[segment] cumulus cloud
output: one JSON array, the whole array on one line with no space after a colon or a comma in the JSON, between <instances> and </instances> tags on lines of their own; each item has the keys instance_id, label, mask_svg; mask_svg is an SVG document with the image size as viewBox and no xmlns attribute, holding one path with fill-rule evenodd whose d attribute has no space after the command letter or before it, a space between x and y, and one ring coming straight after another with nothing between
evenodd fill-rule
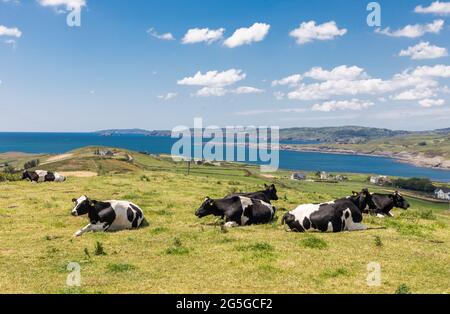
<instances>
[{"instance_id":1,"label":"cumulus cloud","mask_svg":"<svg viewBox=\"0 0 450 314\"><path fill-rule=\"evenodd\" d=\"M329 80L307 84L301 84L292 91L288 93L288 98L298 100L314 100L327 99L338 96L375 95L382 96L387 93L398 92L402 90L415 88L421 90L428 88L435 88L439 85L438 78L450 78L450 66L442 65L436 65L434 66L423 66L408 70L395 75L391 78L386 80L378 78L367 78L364 76L357 77L351 76L344 78L337 76L330 76ZM323 78L318 75L317 79ZM330 71L332 73L336 68Z\"/></svg>"},{"instance_id":2,"label":"cumulus cloud","mask_svg":"<svg viewBox=\"0 0 450 314\"><path fill-rule=\"evenodd\" d=\"M427 7L422 7L424 6L420 5L415 8L415 12L418 13L427 14L446 15L450 15L450 2L444 2L436 1L431 4L431 5Z\"/></svg>"},{"instance_id":3,"label":"cumulus cloud","mask_svg":"<svg viewBox=\"0 0 450 314\"><path fill-rule=\"evenodd\" d=\"M200 97L208 97L213 96L218 97L223 96L227 94L227 90L225 88L221 87L204 87L196 92L194 95Z\"/></svg>"},{"instance_id":4,"label":"cumulus cloud","mask_svg":"<svg viewBox=\"0 0 450 314\"><path fill-rule=\"evenodd\" d=\"M386 35L392 37L400 37L415 38L423 36L427 33L431 33L438 34L444 27L445 22L442 20L436 20L432 23L426 24L422 24L408 25L403 28L393 31L388 27L384 29L379 28L374 31L380 34Z\"/></svg>"},{"instance_id":5,"label":"cumulus cloud","mask_svg":"<svg viewBox=\"0 0 450 314\"><path fill-rule=\"evenodd\" d=\"M445 100L443 99L424 99L420 101L419 100L419 104L423 107L429 108L435 106L441 106L445 104Z\"/></svg>"},{"instance_id":6,"label":"cumulus cloud","mask_svg":"<svg viewBox=\"0 0 450 314\"><path fill-rule=\"evenodd\" d=\"M435 92L431 89L430 88L420 89L415 88L413 89L409 89L391 97L391 99L396 100L417 100L431 97L435 95Z\"/></svg>"},{"instance_id":7,"label":"cumulus cloud","mask_svg":"<svg viewBox=\"0 0 450 314\"><path fill-rule=\"evenodd\" d=\"M238 94L257 94L266 92L264 90L253 87L246 86L242 86L240 87L239 87L234 90L233 89L233 93Z\"/></svg>"},{"instance_id":8,"label":"cumulus cloud","mask_svg":"<svg viewBox=\"0 0 450 314\"><path fill-rule=\"evenodd\" d=\"M246 78L246 74L241 70L235 69L231 69L226 71L221 72L217 71L209 71L204 74L199 71L195 75L190 77L186 77L182 79L177 81L177 84L182 85L198 86L215 87L223 87L231 85Z\"/></svg>"},{"instance_id":9,"label":"cumulus cloud","mask_svg":"<svg viewBox=\"0 0 450 314\"><path fill-rule=\"evenodd\" d=\"M436 65L434 66L420 66L414 69L411 74L412 76L425 77L449 78L450 78L450 66L446 65Z\"/></svg>"},{"instance_id":10,"label":"cumulus cloud","mask_svg":"<svg viewBox=\"0 0 450 314\"><path fill-rule=\"evenodd\" d=\"M162 95L156 96L160 99L165 100L169 100L174 98L178 96L178 93L174 92L169 92L169 93Z\"/></svg>"},{"instance_id":11,"label":"cumulus cloud","mask_svg":"<svg viewBox=\"0 0 450 314\"><path fill-rule=\"evenodd\" d=\"M74 9L79 9L85 6L86 6L86 0L39 0L39 4L42 6L47 7L59 7L64 6L67 10Z\"/></svg>"},{"instance_id":12,"label":"cumulus cloud","mask_svg":"<svg viewBox=\"0 0 450 314\"><path fill-rule=\"evenodd\" d=\"M203 42L210 44L223 38L223 33L224 35L225 30L224 28L214 29L205 28L199 29L200 28L195 28L193 29L189 29L183 38L182 41L183 44L193 44Z\"/></svg>"},{"instance_id":13,"label":"cumulus cloud","mask_svg":"<svg viewBox=\"0 0 450 314\"><path fill-rule=\"evenodd\" d=\"M302 76L299 74L295 74L281 79L272 81L272 86L282 86L284 85L295 86L302 80Z\"/></svg>"},{"instance_id":14,"label":"cumulus cloud","mask_svg":"<svg viewBox=\"0 0 450 314\"><path fill-rule=\"evenodd\" d=\"M335 21L330 21L316 26L316 21L302 22L299 27L295 29L290 32L290 36L296 38L296 42L300 45L308 43L315 40L331 40L337 37L343 36L347 33L347 29L339 29Z\"/></svg>"},{"instance_id":15,"label":"cumulus cloud","mask_svg":"<svg viewBox=\"0 0 450 314\"><path fill-rule=\"evenodd\" d=\"M327 112L339 110L362 110L374 105L374 103L369 101L363 101L356 99L351 99L353 100L334 101L330 101L319 104L316 104L312 106L312 110L314 111L318 111Z\"/></svg>"},{"instance_id":16,"label":"cumulus cloud","mask_svg":"<svg viewBox=\"0 0 450 314\"><path fill-rule=\"evenodd\" d=\"M432 45L428 42L422 42L414 46L412 46L405 50L401 50L398 56L407 56L412 57L410 58L414 60L433 59L448 56L448 52L446 48L436 46Z\"/></svg>"},{"instance_id":17,"label":"cumulus cloud","mask_svg":"<svg viewBox=\"0 0 450 314\"><path fill-rule=\"evenodd\" d=\"M153 27L149 29L148 28L147 32L149 35L155 38L162 40L170 41L175 40L174 36L170 33L167 33L159 34Z\"/></svg>"},{"instance_id":18,"label":"cumulus cloud","mask_svg":"<svg viewBox=\"0 0 450 314\"><path fill-rule=\"evenodd\" d=\"M232 36L225 40L224 45L230 48L234 48L242 45L249 44L262 41L267 35L270 29L270 25L265 23L254 23L253 25L247 28L240 28L235 31Z\"/></svg>"},{"instance_id":19,"label":"cumulus cloud","mask_svg":"<svg viewBox=\"0 0 450 314\"><path fill-rule=\"evenodd\" d=\"M19 38L22 36L22 32L16 27L11 28L5 27L7 26L0 25L0 36L6 36Z\"/></svg>"},{"instance_id":20,"label":"cumulus cloud","mask_svg":"<svg viewBox=\"0 0 450 314\"><path fill-rule=\"evenodd\" d=\"M283 100L285 97L285 93L277 91L278 92L275 92L273 93L274 97L278 100Z\"/></svg>"},{"instance_id":21,"label":"cumulus cloud","mask_svg":"<svg viewBox=\"0 0 450 314\"><path fill-rule=\"evenodd\" d=\"M360 78L366 78L367 76L363 69L356 66L349 67L345 65L343 65L335 68L330 71L325 70L320 67L314 67L309 71L304 74L304 76L317 80L321 81L336 80L354 80Z\"/></svg>"}]
</instances>

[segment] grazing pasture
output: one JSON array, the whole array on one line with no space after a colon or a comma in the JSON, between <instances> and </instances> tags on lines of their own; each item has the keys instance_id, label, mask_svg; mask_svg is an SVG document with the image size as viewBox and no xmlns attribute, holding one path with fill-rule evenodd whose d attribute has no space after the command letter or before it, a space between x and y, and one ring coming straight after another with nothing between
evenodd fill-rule
<instances>
[{"instance_id":1,"label":"grazing pasture","mask_svg":"<svg viewBox=\"0 0 450 314\"><path fill-rule=\"evenodd\" d=\"M70 172L85 171L94 172L98 176L69 176L66 182L59 184L49 182L34 184L24 181L0 182L0 292L5 293L360 293L392 293L404 291L415 293L450 293L450 217L448 204L438 204L406 197L411 206L407 211L394 209L395 218L380 218L364 215L364 223L373 228L386 227L381 229L333 234L287 232L280 223L282 215L300 204L329 201L342 197L367 186L366 175L349 175L349 181L333 184L321 182L290 181L290 172L279 171L269 178L260 175L256 167L225 163L220 166L192 165L188 176L186 165L163 157L154 157L132 152L133 162L117 158L104 158L93 155L94 147L74 151L63 159L54 158L47 162L43 156L41 167L50 171ZM264 184L276 184L279 200L272 202L277 208L278 221L270 224L224 229L216 217L197 218L194 213L205 197L220 198L228 194L261 190ZM112 199L127 200L140 205L149 224L141 229L107 233L88 233L79 238L72 237L73 233L88 223L87 217L71 217L72 199L84 194L94 199ZM81 266L81 287L66 286L67 267L73 261ZM371 261L381 264L381 286L367 286L367 266ZM373 186L368 186L371 192L385 192Z\"/></svg>"}]
</instances>

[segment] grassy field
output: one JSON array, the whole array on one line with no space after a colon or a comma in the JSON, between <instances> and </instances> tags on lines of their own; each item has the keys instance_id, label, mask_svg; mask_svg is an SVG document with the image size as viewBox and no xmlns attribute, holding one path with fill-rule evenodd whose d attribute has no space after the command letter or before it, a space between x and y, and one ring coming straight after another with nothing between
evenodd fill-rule
<instances>
[{"instance_id":1,"label":"grassy field","mask_svg":"<svg viewBox=\"0 0 450 314\"><path fill-rule=\"evenodd\" d=\"M233 164L219 166L193 166L188 176L185 164L131 152L135 162L129 163L122 158L104 159L94 156L92 147L74 152L65 159L47 163L39 168L61 171L71 174L66 182L59 184L50 183L34 184L27 182L0 182L0 292L5 293L395 293L401 285L404 291L415 293L450 293L450 221L449 206L409 198L412 208L407 211L396 210L394 219L382 219L365 216L365 223L372 227L386 227L362 232L331 234L302 234L286 232L279 219L274 224L222 230L213 216L200 220L193 214L205 196L221 197L230 192L258 190L265 183L275 182L280 200L275 203L279 217L301 203L326 201L347 195L366 186L367 175L349 175L350 181L336 184L312 182L296 182L289 180L289 172L279 171L271 178L261 176L255 167ZM87 217L71 217L72 199L83 194L97 200L124 199L132 201L141 206L150 225L138 230L113 233L90 233L74 239L72 234L87 223ZM382 286L373 287L366 285L367 265L371 262L381 263ZM81 287L66 287L67 265L72 261L81 264ZM79 171L89 171L99 176L77 177ZM374 192L378 188L369 186Z\"/></svg>"}]
</instances>

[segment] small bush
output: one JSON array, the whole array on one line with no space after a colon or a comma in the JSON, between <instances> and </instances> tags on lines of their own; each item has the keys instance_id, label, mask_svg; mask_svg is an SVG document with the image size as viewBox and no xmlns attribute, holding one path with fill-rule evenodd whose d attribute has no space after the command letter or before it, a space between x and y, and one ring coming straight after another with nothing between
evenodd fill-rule
<instances>
[{"instance_id":1,"label":"small bush","mask_svg":"<svg viewBox=\"0 0 450 314\"><path fill-rule=\"evenodd\" d=\"M258 243L250 244L251 245L240 246L236 247L236 250L241 251L245 251L264 252L270 252L274 251L274 250L273 246L267 243L263 242L256 242Z\"/></svg>"},{"instance_id":2,"label":"small bush","mask_svg":"<svg viewBox=\"0 0 450 314\"><path fill-rule=\"evenodd\" d=\"M21 180L21 176L20 174L4 173L0 173L0 182L10 182L19 181Z\"/></svg>"},{"instance_id":3,"label":"small bush","mask_svg":"<svg viewBox=\"0 0 450 314\"><path fill-rule=\"evenodd\" d=\"M179 238L175 238L173 242L173 246L170 247L165 250L165 254L170 255L184 255L188 254L190 250L187 248L183 246L182 242Z\"/></svg>"},{"instance_id":4,"label":"small bush","mask_svg":"<svg viewBox=\"0 0 450 314\"><path fill-rule=\"evenodd\" d=\"M374 241L376 246L378 247L382 247L383 245L382 241L380 237L381 236L375 236Z\"/></svg>"},{"instance_id":5,"label":"small bush","mask_svg":"<svg viewBox=\"0 0 450 314\"><path fill-rule=\"evenodd\" d=\"M409 287L405 284L402 284L396 289L395 294L410 294L412 293Z\"/></svg>"},{"instance_id":6,"label":"small bush","mask_svg":"<svg viewBox=\"0 0 450 314\"><path fill-rule=\"evenodd\" d=\"M35 159L33 160L32 160L25 162L24 166L23 166L25 170L28 169L37 167L40 163L40 160L39 159Z\"/></svg>"},{"instance_id":7,"label":"small bush","mask_svg":"<svg viewBox=\"0 0 450 314\"><path fill-rule=\"evenodd\" d=\"M348 270L344 268L336 268L338 269L328 270L325 271L320 275L324 278L335 278L341 276L348 276L349 274Z\"/></svg>"},{"instance_id":8,"label":"small bush","mask_svg":"<svg viewBox=\"0 0 450 314\"><path fill-rule=\"evenodd\" d=\"M108 271L111 272L119 273L120 272L126 272L131 271L136 269L136 267L130 264L108 264L107 267Z\"/></svg>"},{"instance_id":9,"label":"small bush","mask_svg":"<svg viewBox=\"0 0 450 314\"><path fill-rule=\"evenodd\" d=\"M314 236L307 236L307 237L301 240L301 243L304 247L316 249L324 249L328 247L328 244L323 240Z\"/></svg>"},{"instance_id":10,"label":"small bush","mask_svg":"<svg viewBox=\"0 0 450 314\"><path fill-rule=\"evenodd\" d=\"M103 246L101 242L97 241L94 248L94 255L99 256L106 255L106 251L105 253Z\"/></svg>"}]
</instances>

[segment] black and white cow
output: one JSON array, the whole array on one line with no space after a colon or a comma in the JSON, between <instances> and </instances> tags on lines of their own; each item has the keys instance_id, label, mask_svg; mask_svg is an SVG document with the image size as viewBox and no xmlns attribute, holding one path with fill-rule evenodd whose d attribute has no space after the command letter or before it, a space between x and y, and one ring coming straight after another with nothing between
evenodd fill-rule
<instances>
[{"instance_id":1,"label":"black and white cow","mask_svg":"<svg viewBox=\"0 0 450 314\"><path fill-rule=\"evenodd\" d=\"M107 201L99 201L91 200L86 196L81 196L80 198L71 200L76 204L71 214L74 216L78 216L88 214L90 222L89 224L75 233L74 236L80 236L86 232L92 231L96 232L101 231L117 231L129 229L135 229L141 226L144 219L143 211L136 205L130 202L113 200Z\"/></svg>"},{"instance_id":2,"label":"black and white cow","mask_svg":"<svg viewBox=\"0 0 450 314\"><path fill-rule=\"evenodd\" d=\"M410 204L403 198L403 196L397 191L392 194L386 194L372 193L372 199L375 206L370 208L369 210L365 210L364 212L369 213L373 215L377 215L378 217L382 218L386 216L393 217L393 215L390 211L394 208L400 208L405 210L409 208Z\"/></svg>"},{"instance_id":3,"label":"black and white cow","mask_svg":"<svg viewBox=\"0 0 450 314\"><path fill-rule=\"evenodd\" d=\"M53 172L41 170L30 171L26 170L27 171L24 171L22 176L22 180L26 179L31 181L32 182L40 183L41 182L64 182L66 179L63 175Z\"/></svg>"},{"instance_id":4,"label":"black and white cow","mask_svg":"<svg viewBox=\"0 0 450 314\"><path fill-rule=\"evenodd\" d=\"M195 214L198 218L201 218L210 215L218 216L225 219L225 227L242 226L256 224L263 224L270 223L275 217L276 208L268 203L261 200L248 198L243 196L234 196L216 200L206 197L202 205L197 210Z\"/></svg>"},{"instance_id":5,"label":"black and white cow","mask_svg":"<svg viewBox=\"0 0 450 314\"><path fill-rule=\"evenodd\" d=\"M311 231L334 232L364 230L368 228L362 222L363 219L362 212L368 205L373 207L372 197L368 190L364 189L360 193L354 192L352 196L336 200L331 202L319 204L305 204L299 206L294 210L285 214L282 220L282 224L286 223L292 231L301 232Z\"/></svg>"},{"instance_id":6,"label":"black and white cow","mask_svg":"<svg viewBox=\"0 0 450 314\"><path fill-rule=\"evenodd\" d=\"M278 200L277 191L275 185L273 184L269 186L265 184L264 183L265 189L265 190L255 192L247 193L236 193L225 196L228 198L235 196L242 196L254 199L262 200L263 201L270 204L273 199L274 201Z\"/></svg>"}]
</instances>

